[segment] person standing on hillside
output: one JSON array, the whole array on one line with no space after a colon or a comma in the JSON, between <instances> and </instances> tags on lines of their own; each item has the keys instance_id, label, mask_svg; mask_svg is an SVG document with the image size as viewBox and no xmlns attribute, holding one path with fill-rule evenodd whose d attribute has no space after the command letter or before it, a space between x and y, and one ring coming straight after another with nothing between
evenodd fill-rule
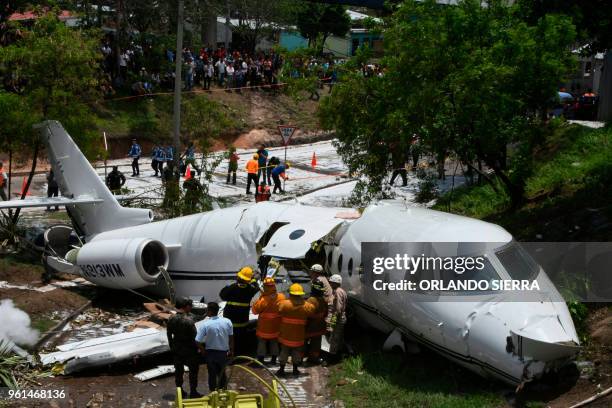
<instances>
[{"instance_id":1,"label":"person standing on hillside","mask_svg":"<svg viewBox=\"0 0 612 408\"><path fill-rule=\"evenodd\" d=\"M247 183L246 194L251 194L250 190L251 182L253 182L257 192L258 184L258 172L259 168L258 163L258 154L254 154L251 160L248 161L246 165L247 177Z\"/></svg>"},{"instance_id":2,"label":"person standing on hillside","mask_svg":"<svg viewBox=\"0 0 612 408\"><path fill-rule=\"evenodd\" d=\"M107 175L106 180L106 184L113 194L120 194L122 188L126 181L126 179L122 172L118 170L118 166L113 166L111 172Z\"/></svg>"},{"instance_id":3,"label":"person standing on hillside","mask_svg":"<svg viewBox=\"0 0 612 408\"><path fill-rule=\"evenodd\" d=\"M190 142L189 146L188 147L185 152L185 169L187 165L191 165L191 167L197 171L198 175L202 174L201 173L201 169L197 166L196 162L195 151L195 147L193 142Z\"/></svg>"},{"instance_id":4,"label":"person standing on hillside","mask_svg":"<svg viewBox=\"0 0 612 408\"><path fill-rule=\"evenodd\" d=\"M47 176L47 197L49 198L54 197L58 197L59 193L59 187L57 182L55 178L53 170L50 170ZM51 207L47 205L46 211L51 211ZM59 206L55 205L55 211L59 211Z\"/></svg>"},{"instance_id":5,"label":"person standing on hillside","mask_svg":"<svg viewBox=\"0 0 612 408\"><path fill-rule=\"evenodd\" d=\"M258 156L258 179L261 184L266 184L266 176L267 170L266 166L269 153L266 149L264 144L261 144L257 152Z\"/></svg>"},{"instance_id":6,"label":"person standing on hillside","mask_svg":"<svg viewBox=\"0 0 612 408\"><path fill-rule=\"evenodd\" d=\"M204 67L204 80L203 89L206 90L210 90L211 83L212 79L214 76L214 67L212 63L208 59Z\"/></svg>"},{"instance_id":7,"label":"person standing on hillside","mask_svg":"<svg viewBox=\"0 0 612 408\"><path fill-rule=\"evenodd\" d=\"M217 70L218 74L218 85L223 88L225 78L226 70L226 65L224 59L220 59L216 62L215 66Z\"/></svg>"},{"instance_id":8,"label":"person standing on hillside","mask_svg":"<svg viewBox=\"0 0 612 408\"><path fill-rule=\"evenodd\" d=\"M272 177L274 182L274 186L273 193L277 194L277 191L281 193L285 193L282 187L281 179L286 180L290 178L286 175L285 171L290 168L289 162L284 164L285 165L280 164L276 166L272 170Z\"/></svg>"},{"instance_id":9,"label":"person standing on hillside","mask_svg":"<svg viewBox=\"0 0 612 408\"><path fill-rule=\"evenodd\" d=\"M237 174L239 156L236 152L236 148L232 146L229 150L229 155L228 160L229 158L228 169L226 185L230 183L230 175L231 177L233 185L236 185L236 172Z\"/></svg>"},{"instance_id":10,"label":"person standing on hillside","mask_svg":"<svg viewBox=\"0 0 612 408\"><path fill-rule=\"evenodd\" d=\"M0 197L3 201L7 201L8 200L7 191L8 182L8 178L6 174L3 169L3 164L4 163L0 162Z\"/></svg>"},{"instance_id":11,"label":"person standing on hillside","mask_svg":"<svg viewBox=\"0 0 612 408\"><path fill-rule=\"evenodd\" d=\"M132 164L132 169L133 173L132 176L139 176L139 161L142 151L141 146L137 143L136 139L132 139L132 144L130 149L127 155L133 159Z\"/></svg>"}]
</instances>

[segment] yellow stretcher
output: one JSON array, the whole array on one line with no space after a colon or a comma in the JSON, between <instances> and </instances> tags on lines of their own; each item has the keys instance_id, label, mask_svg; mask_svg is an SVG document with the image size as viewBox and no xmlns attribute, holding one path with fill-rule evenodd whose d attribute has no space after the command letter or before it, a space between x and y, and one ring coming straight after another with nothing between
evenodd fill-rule
<instances>
[{"instance_id":1,"label":"yellow stretcher","mask_svg":"<svg viewBox=\"0 0 612 408\"><path fill-rule=\"evenodd\" d=\"M264 398L261 394L240 394L235 391L215 391L204 397L192 399L183 399L181 388L177 386L176 403L176 408L280 408L280 401L278 397L277 388L278 390L276 379L272 383L274 393L270 393L268 397Z\"/></svg>"}]
</instances>

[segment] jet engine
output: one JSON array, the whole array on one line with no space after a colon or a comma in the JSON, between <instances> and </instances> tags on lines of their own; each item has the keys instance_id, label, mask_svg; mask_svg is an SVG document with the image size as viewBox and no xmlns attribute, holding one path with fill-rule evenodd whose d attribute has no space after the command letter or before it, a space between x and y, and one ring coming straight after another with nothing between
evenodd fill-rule
<instances>
[{"instance_id":1,"label":"jet engine","mask_svg":"<svg viewBox=\"0 0 612 408\"><path fill-rule=\"evenodd\" d=\"M79 248L69 251L66 255L66 260L80 268L80 274L86 279L100 286L119 289L135 289L147 286L154 285L157 281L161 272L159 268L167 268L169 260L167 248L161 242L147 238L132 238L128 239L120 239L93 241L86 244Z\"/></svg>"}]
</instances>

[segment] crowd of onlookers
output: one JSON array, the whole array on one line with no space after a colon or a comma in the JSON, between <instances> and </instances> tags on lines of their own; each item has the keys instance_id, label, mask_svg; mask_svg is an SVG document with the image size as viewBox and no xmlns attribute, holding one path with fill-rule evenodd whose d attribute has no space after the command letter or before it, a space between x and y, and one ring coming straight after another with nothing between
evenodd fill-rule
<instances>
[{"instance_id":1,"label":"crowd of onlookers","mask_svg":"<svg viewBox=\"0 0 612 408\"><path fill-rule=\"evenodd\" d=\"M215 48L208 46L197 50L187 47L182 50L182 72L183 90L190 91L197 86L209 91L213 85L229 90L247 87L272 86L278 84L278 72L284 62L282 56L272 50L266 51L248 52L237 50L227 50L222 46ZM102 88L106 96L112 96L118 88L128 88L132 95L141 95L174 90L176 52L172 49L166 49L163 64L161 60L152 69L145 68L145 52L140 45L134 44L116 54L109 42L104 42L100 48L104 57L102 67L107 79Z\"/></svg>"}]
</instances>

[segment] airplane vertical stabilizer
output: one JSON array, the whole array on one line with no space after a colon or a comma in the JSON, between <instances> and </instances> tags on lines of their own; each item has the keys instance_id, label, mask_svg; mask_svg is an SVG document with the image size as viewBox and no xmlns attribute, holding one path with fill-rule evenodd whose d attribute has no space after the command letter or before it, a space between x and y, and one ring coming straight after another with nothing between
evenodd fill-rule
<instances>
[{"instance_id":1,"label":"airplane vertical stabilizer","mask_svg":"<svg viewBox=\"0 0 612 408\"><path fill-rule=\"evenodd\" d=\"M45 121L37 126L46 145L50 163L63 196L74 199L84 197L102 200L102 202L91 204L75 204L66 206L75 224L82 234L88 237L110 230L144 224L151 222L154 214L148 209L125 208L120 205L70 136L58 121Z\"/></svg>"}]
</instances>

